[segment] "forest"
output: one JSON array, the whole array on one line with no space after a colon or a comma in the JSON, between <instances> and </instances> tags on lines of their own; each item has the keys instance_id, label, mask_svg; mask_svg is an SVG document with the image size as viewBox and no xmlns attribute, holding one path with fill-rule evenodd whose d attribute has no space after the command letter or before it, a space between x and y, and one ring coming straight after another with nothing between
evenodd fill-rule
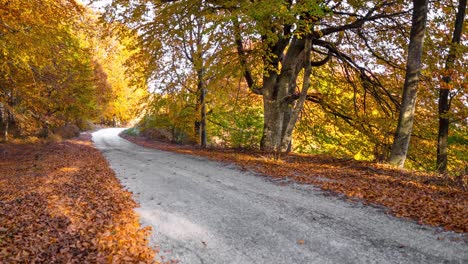
<instances>
[{"instance_id":1,"label":"forest","mask_svg":"<svg viewBox=\"0 0 468 264\"><path fill-rule=\"evenodd\" d=\"M71 124L82 130L89 129L93 124L136 125L130 132L156 139L181 144L192 144L210 148L260 149L279 157L290 152L313 154L389 163L398 167L462 175L466 173L468 158L468 137L466 29L465 17L466 1L397 1L298 1L282 0L262 1L172 0L158 1L136 0L90 1L96 10L74 0L48 1L2 0L0 26L0 129L3 139L33 137L52 137Z\"/></svg>"},{"instance_id":2,"label":"forest","mask_svg":"<svg viewBox=\"0 0 468 264\"><path fill-rule=\"evenodd\" d=\"M135 117L136 110L141 104L141 100L148 94L146 82L141 63L132 63L131 59L139 55L139 50L130 46L137 42L137 36L122 25L120 29L127 32L127 36L115 36L109 27L99 22L99 15L83 5L74 1L2 1L0 5L0 57L0 127L2 140L6 141L10 138L41 137L53 137L61 128L73 126L82 130L89 129L92 123L113 123L114 116L124 124Z\"/></svg>"},{"instance_id":3,"label":"forest","mask_svg":"<svg viewBox=\"0 0 468 264\"><path fill-rule=\"evenodd\" d=\"M468 47L466 15L467 0L268 0L0 0L0 263L449 263L467 262L468 200Z\"/></svg>"}]
</instances>

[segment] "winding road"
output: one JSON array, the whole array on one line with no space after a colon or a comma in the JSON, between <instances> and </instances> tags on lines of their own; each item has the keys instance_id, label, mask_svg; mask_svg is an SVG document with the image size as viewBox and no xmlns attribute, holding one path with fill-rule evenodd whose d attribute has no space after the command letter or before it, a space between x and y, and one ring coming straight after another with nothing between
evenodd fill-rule
<instances>
[{"instance_id":1,"label":"winding road","mask_svg":"<svg viewBox=\"0 0 468 264\"><path fill-rule=\"evenodd\" d=\"M95 146L102 151L125 188L133 192L135 200L142 206L137 208L142 224L154 227L150 243L160 247L159 260L176 260L180 263L196 264L201 263L321 263L468 263L468 247L459 234L442 232L438 229L419 225L411 221L399 219L388 215L381 209L349 202L321 191L312 186L291 183L281 184L249 172L242 172L234 166L212 161L202 158L140 147L117 136L123 129L103 129L92 134Z\"/></svg>"}]
</instances>

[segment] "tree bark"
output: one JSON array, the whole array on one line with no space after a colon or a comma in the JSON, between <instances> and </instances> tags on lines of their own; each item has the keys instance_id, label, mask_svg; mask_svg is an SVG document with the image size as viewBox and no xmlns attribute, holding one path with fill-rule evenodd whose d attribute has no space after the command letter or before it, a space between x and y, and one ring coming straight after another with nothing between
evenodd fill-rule
<instances>
[{"instance_id":1,"label":"tree bark","mask_svg":"<svg viewBox=\"0 0 468 264\"><path fill-rule=\"evenodd\" d=\"M406 159L413 127L414 117L417 95L420 74L426 24L428 9L428 0L414 0L413 3L414 7L412 17L412 23L410 35L405 81L403 89L403 95L400 110L397 128L395 134L390 156L389 163L400 168L403 167Z\"/></svg>"},{"instance_id":2,"label":"tree bark","mask_svg":"<svg viewBox=\"0 0 468 264\"><path fill-rule=\"evenodd\" d=\"M456 45L460 43L463 30L463 26L466 10L467 0L460 0L456 17L451 45L445 66L447 74L443 79L446 85L445 87L441 87L439 91L438 109L439 117L438 142L437 151L437 157L436 168L441 173L445 173L447 168L448 153L448 144L449 126L450 122L448 114L450 109L449 92L450 92L449 85L451 82L450 72L453 68L456 57Z\"/></svg>"},{"instance_id":3,"label":"tree bark","mask_svg":"<svg viewBox=\"0 0 468 264\"><path fill-rule=\"evenodd\" d=\"M207 145L206 119L206 88L204 84L204 69L197 69L197 91L196 89L197 100L196 104L197 118L195 121L194 126L196 139L200 147L205 148Z\"/></svg>"},{"instance_id":4,"label":"tree bark","mask_svg":"<svg viewBox=\"0 0 468 264\"><path fill-rule=\"evenodd\" d=\"M296 103L296 83L299 72L306 64L302 55L306 54L305 50L306 42L311 42L310 37L300 39L294 37L291 43L281 62L282 67L279 74L269 74L264 81L262 89L263 93L264 111L264 128L261 143L262 150L273 152L287 152L291 141L292 132L297 120L294 113L302 111L302 105ZM306 94L299 94L305 101Z\"/></svg>"},{"instance_id":5,"label":"tree bark","mask_svg":"<svg viewBox=\"0 0 468 264\"><path fill-rule=\"evenodd\" d=\"M305 43L304 56L303 65L304 63L304 73L302 87L300 94L298 99L291 104L291 108L290 115L288 119L284 124L283 138L281 144L281 149L287 152L291 151L292 143L293 131L297 122L299 118L299 115L303 107L307 97L308 90L310 86L310 76L312 72L311 57L312 39L308 38Z\"/></svg>"},{"instance_id":6,"label":"tree bark","mask_svg":"<svg viewBox=\"0 0 468 264\"><path fill-rule=\"evenodd\" d=\"M9 121L7 117L7 121L5 123L3 136L4 140L4 142L8 142L9 138L8 130L9 128Z\"/></svg>"},{"instance_id":7,"label":"tree bark","mask_svg":"<svg viewBox=\"0 0 468 264\"><path fill-rule=\"evenodd\" d=\"M5 111L5 113L4 118L5 116L3 127L3 140L4 142L8 142L9 138L9 124L10 120L8 111Z\"/></svg>"},{"instance_id":8,"label":"tree bark","mask_svg":"<svg viewBox=\"0 0 468 264\"><path fill-rule=\"evenodd\" d=\"M2 141L7 142L9 138L9 124L11 120L10 115L8 109L4 104L0 103L0 132L2 136Z\"/></svg>"},{"instance_id":9,"label":"tree bark","mask_svg":"<svg viewBox=\"0 0 468 264\"><path fill-rule=\"evenodd\" d=\"M199 97L200 111L200 121L199 125L200 133L199 132L200 138L200 145L202 148L206 148L207 144L206 120L206 104L205 100L206 94L206 89L204 85L203 78L204 78L203 69L202 69L197 72L198 81L197 88L197 89L199 93Z\"/></svg>"}]
</instances>

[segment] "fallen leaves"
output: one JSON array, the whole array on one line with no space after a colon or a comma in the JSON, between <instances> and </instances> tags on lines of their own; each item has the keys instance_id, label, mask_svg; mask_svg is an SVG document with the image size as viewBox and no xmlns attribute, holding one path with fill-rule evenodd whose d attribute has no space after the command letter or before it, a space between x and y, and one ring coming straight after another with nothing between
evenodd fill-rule
<instances>
[{"instance_id":1,"label":"fallen leaves","mask_svg":"<svg viewBox=\"0 0 468 264\"><path fill-rule=\"evenodd\" d=\"M147 240L150 228L141 228L137 216L132 209L138 205L131 199L131 193L124 191L103 156L91 146L88 140L81 139L55 143L31 145L7 145L8 153L0 162L0 263L154 263L154 251L148 247Z\"/></svg>"},{"instance_id":2,"label":"fallen leaves","mask_svg":"<svg viewBox=\"0 0 468 264\"><path fill-rule=\"evenodd\" d=\"M313 155L290 154L281 160L270 159L264 152L241 152L234 150L207 150L186 146L180 146L147 140L141 137L136 137L123 134L121 136L141 146L185 154L198 155L219 161L234 163L244 170L250 170L272 178L287 179L306 184L313 184L325 190L345 195L349 199L363 201L367 203L382 205L388 208L389 212L398 217L410 218L420 223L435 226L442 226L446 229L458 232L468 232L468 192L458 186L445 184L435 175L420 173L389 168L384 165Z\"/></svg>"}]
</instances>

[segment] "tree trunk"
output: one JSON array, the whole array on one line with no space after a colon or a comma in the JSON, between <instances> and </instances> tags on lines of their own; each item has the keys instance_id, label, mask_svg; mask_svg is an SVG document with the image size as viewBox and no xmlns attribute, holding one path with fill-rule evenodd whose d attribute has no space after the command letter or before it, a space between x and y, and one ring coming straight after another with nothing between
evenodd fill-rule
<instances>
[{"instance_id":1,"label":"tree trunk","mask_svg":"<svg viewBox=\"0 0 468 264\"><path fill-rule=\"evenodd\" d=\"M286 122L284 123L283 136L281 144L281 148L287 152L291 151L292 147L292 143L293 131L297 122L299 118L299 115L303 108L307 96L308 90L310 86L310 76L312 72L311 57L312 40L310 38L306 40L304 52L304 58L303 62L304 66L304 73L302 87L300 94L298 99L293 102L290 106L291 110Z\"/></svg>"},{"instance_id":2,"label":"tree trunk","mask_svg":"<svg viewBox=\"0 0 468 264\"><path fill-rule=\"evenodd\" d=\"M197 134L198 140L199 138L200 145L202 148L206 148L207 144L206 121L206 104L205 100L206 94L206 89L203 82L204 74L203 69L201 69L197 71L197 84L198 100L200 119L196 121L196 126Z\"/></svg>"},{"instance_id":3,"label":"tree trunk","mask_svg":"<svg viewBox=\"0 0 468 264\"><path fill-rule=\"evenodd\" d=\"M449 93L449 88L440 88L439 94L438 105L439 121L438 134L437 157L436 166L437 170L441 173L445 173L447 166L447 153L448 145L449 123L449 118L447 114L449 110L449 105L448 101Z\"/></svg>"},{"instance_id":4,"label":"tree trunk","mask_svg":"<svg viewBox=\"0 0 468 264\"><path fill-rule=\"evenodd\" d=\"M281 131L283 114L277 101L266 96L263 97L264 111L264 127L261 142L261 149L267 151L277 151L281 141Z\"/></svg>"},{"instance_id":5,"label":"tree trunk","mask_svg":"<svg viewBox=\"0 0 468 264\"><path fill-rule=\"evenodd\" d=\"M51 134L50 131L50 125L48 121L45 121L43 126L43 130L42 135L44 138L49 138L50 134Z\"/></svg>"},{"instance_id":6,"label":"tree trunk","mask_svg":"<svg viewBox=\"0 0 468 264\"><path fill-rule=\"evenodd\" d=\"M201 107L201 117L200 128L201 130L200 137L201 146L202 148L206 148L207 144L207 140L206 121L206 101L205 103L206 90L204 87L201 91L200 99Z\"/></svg>"},{"instance_id":7,"label":"tree trunk","mask_svg":"<svg viewBox=\"0 0 468 264\"><path fill-rule=\"evenodd\" d=\"M8 128L10 120L9 122L8 117L8 113L7 116L7 121L5 123L5 127L3 133L3 140L4 142L8 142Z\"/></svg>"},{"instance_id":8,"label":"tree trunk","mask_svg":"<svg viewBox=\"0 0 468 264\"><path fill-rule=\"evenodd\" d=\"M448 115L450 109L449 94L449 85L451 82L450 72L453 68L456 57L456 45L460 44L463 28L464 19L466 10L467 0L460 0L456 17L451 45L448 57L447 58L445 68L448 74L443 79L446 85L445 87L441 87L439 91L438 109L439 117L438 142L437 153L437 159L436 168L441 173L445 173L447 168L447 161L448 139L450 121Z\"/></svg>"},{"instance_id":9,"label":"tree trunk","mask_svg":"<svg viewBox=\"0 0 468 264\"><path fill-rule=\"evenodd\" d=\"M9 141L8 140L8 134L9 124L10 120L8 111L5 105L1 103L0 104L0 132L2 135L2 140L5 142Z\"/></svg>"},{"instance_id":10,"label":"tree trunk","mask_svg":"<svg viewBox=\"0 0 468 264\"><path fill-rule=\"evenodd\" d=\"M311 53L305 51L307 43L311 42L311 38L301 38L303 39L294 38L289 47L281 62L282 67L279 75L274 74L270 74L265 79L262 89L263 93L264 111L264 128L261 143L262 150L279 153L288 151L292 136L292 132L296 123L298 114L302 109L303 104L298 103L298 98L303 97L305 102L307 90L303 90L300 95L296 94L296 83L299 72L304 66L304 54Z\"/></svg>"},{"instance_id":11,"label":"tree trunk","mask_svg":"<svg viewBox=\"0 0 468 264\"><path fill-rule=\"evenodd\" d=\"M389 163L400 168L403 167L407 156L413 125L419 80L424 43L424 39L426 24L428 9L428 0L414 0L413 3L414 7L412 17L412 25L410 35L410 41L409 45L405 81L403 91L403 95L400 110L397 128L395 134L390 156Z\"/></svg>"},{"instance_id":12,"label":"tree trunk","mask_svg":"<svg viewBox=\"0 0 468 264\"><path fill-rule=\"evenodd\" d=\"M279 79L275 85L275 88L267 90L263 97L264 107L264 127L261 145L262 150L273 152L287 152L290 139L291 138L286 136L289 132L293 132L288 130L290 123L294 123L293 128L297 119L292 120L293 102L289 102L288 98L292 97L293 94L288 91L290 87L290 81L286 82L285 79L294 79L294 85L297 78L297 73L289 73L284 75L279 75Z\"/></svg>"},{"instance_id":13,"label":"tree trunk","mask_svg":"<svg viewBox=\"0 0 468 264\"><path fill-rule=\"evenodd\" d=\"M9 124L10 120L8 111L6 111L5 114L4 130L3 133L3 140L4 142L8 142L9 138L8 129L9 131Z\"/></svg>"}]
</instances>

